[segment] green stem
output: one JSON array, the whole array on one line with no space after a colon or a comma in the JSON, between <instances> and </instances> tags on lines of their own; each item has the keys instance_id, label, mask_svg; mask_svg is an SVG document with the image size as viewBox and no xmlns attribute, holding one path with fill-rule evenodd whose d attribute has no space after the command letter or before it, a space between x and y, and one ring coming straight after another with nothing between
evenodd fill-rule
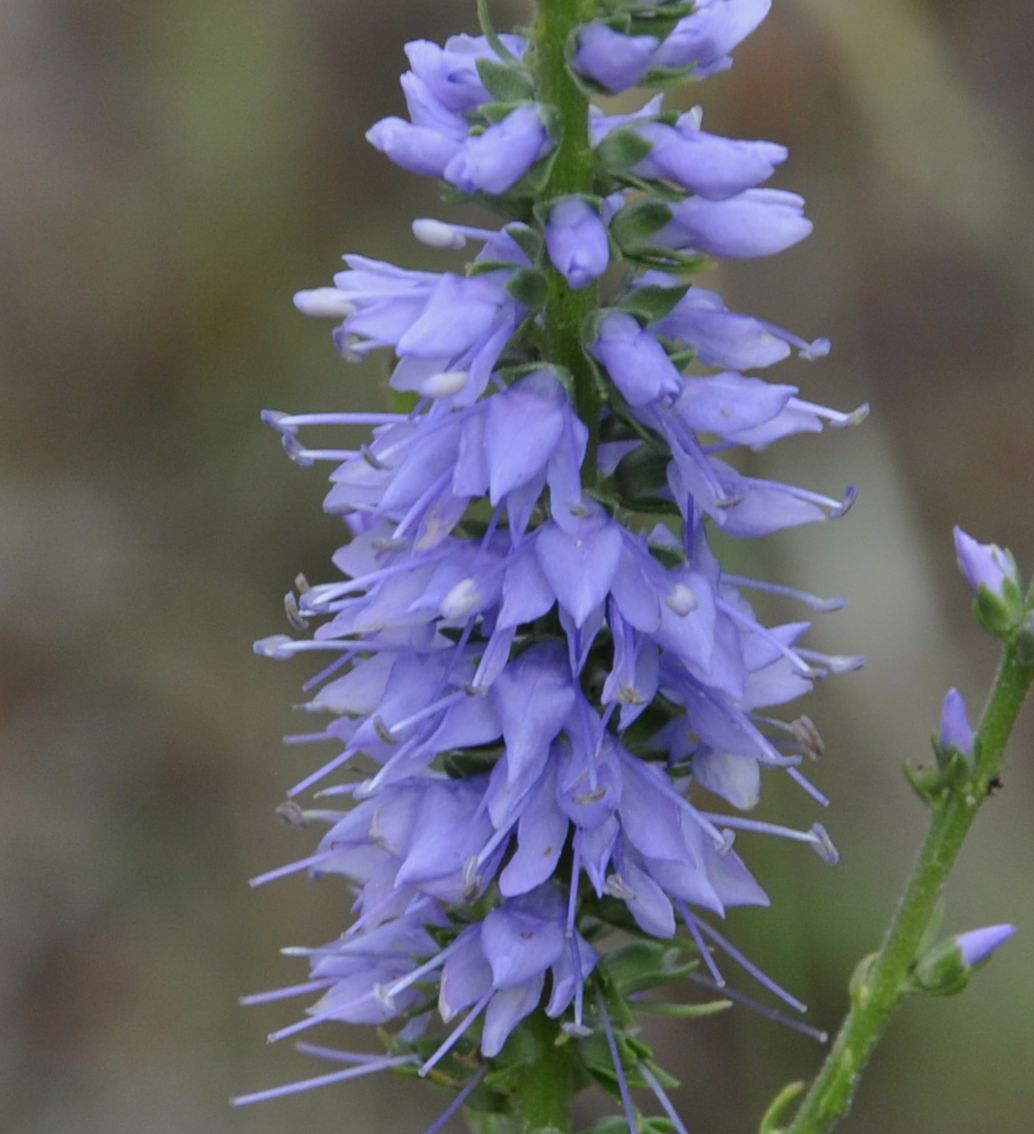
<instances>
[{"instance_id":1,"label":"green stem","mask_svg":"<svg viewBox=\"0 0 1034 1134\"><path fill-rule=\"evenodd\" d=\"M971 776L961 786L949 787L935 803L930 828L909 881L879 952L862 963L851 990L851 1007L825 1063L786 1130L786 1134L824 1134L846 1115L863 1071L893 1013L909 990L909 974L924 935L934 919L939 895L980 806L992 789L1002 768L1004 748L1034 677L1034 664L1022 633L1007 641L1000 667L977 733L975 765Z\"/></svg>"},{"instance_id":2,"label":"green stem","mask_svg":"<svg viewBox=\"0 0 1034 1134\"><path fill-rule=\"evenodd\" d=\"M560 1026L539 1009L529 1022L529 1030L535 1041L535 1056L527 1065L514 1091L515 1115L519 1134L533 1134L537 1131L552 1130L565 1134L570 1130L570 1099L573 1087L570 1062L563 1047L555 1046Z\"/></svg>"},{"instance_id":3,"label":"green stem","mask_svg":"<svg viewBox=\"0 0 1034 1134\"><path fill-rule=\"evenodd\" d=\"M596 4L585 0L540 0L532 34L533 60L539 98L555 110L558 146L551 172L543 191L543 200L592 192L595 162L588 131L588 99L572 77L566 62L566 46L573 30L593 16ZM551 267L548 274L548 291L543 315L545 359L566 368L573 377L576 410L589 431L589 443L583 467L583 479L588 486L595 484L600 410L600 398L593 369L583 350L581 338L583 324L597 304L597 288L590 286L572 291L561 273Z\"/></svg>"}]
</instances>

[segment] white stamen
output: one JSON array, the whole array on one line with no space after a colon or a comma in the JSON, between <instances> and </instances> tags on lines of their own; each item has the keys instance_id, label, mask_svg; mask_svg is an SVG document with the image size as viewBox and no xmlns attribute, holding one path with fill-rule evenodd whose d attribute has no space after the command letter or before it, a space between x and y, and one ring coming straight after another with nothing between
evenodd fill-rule
<instances>
[{"instance_id":1,"label":"white stamen","mask_svg":"<svg viewBox=\"0 0 1034 1134\"><path fill-rule=\"evenodd\" d=\"M816 662L832 673L836 674L854 671L864 666L866 660L864 656L858 655L828 655L805 649L797 651L803 657Z\"/></svg>"},{"instance_id":2,"label":"white stamen","mask_svg":"<svg viewBox=\"0 0 1034 1134\"><path fill-rule=\"evenodd\" d=\"M665 597L665 604L680 617L685 617L698 608L699 602L693 590L686 584L678 582Z\"/></svg>"},{"instance_id":3,"label":"white stamen","mask_svg":"<svg viewBox=\"0 0 1034 1134\"><path fill-rule=\"evenodd\" d=\"M430 376L420 386L420 391L424 396L434 399L449 397L454 395L461 391L467 383L468 375L466 371L444 371Z\"/></svg>"},{"instance_id":4,"label":"white stamen","mask_svg":"<svg viewBox=\"0 0 1034 1134\"><path fill-rule=\"evenodd\" d=\"M353 314L357 308L342 291L332 287L322 287L315 289L298 291L294 297L294 304L301 313L311 316L343 319Z\"/></svg>"},{"instance_id":5,"label":"white stamen","mask_svg":"<svg viewBox=\"0 0 1034 1134\"><path fill-rule=\"evenodd\" d=\"M418 241L429 247L441 249L458 249L464 247L466 243L466 237L453 226L432 218L420 218L413 221L412 226L412 233Z\"/></svg>"},{"instance_id":6,"label":"white stamen","mask_svg":"<svg viewBox=\"0 0 1034 1134\"><path fill-rule=\"evenodd\" d=\"M295 651L298 644L288 636L283 634L270 636L255 642L252 648L257 655L277 660L282 660L291 656Z\"/></svg>"},{"instance_id":7,"label":"white stamen","mask_svg":"<svg viewBox=\"0 0 1034 1134\"><path fill-rule=\"evenodd\" d=\"M604 892L610 896L626 901L634 900L636 896L635 892L618 873L613 873L607 877L604 888Z\"/></svg>"},{"instance_id":8,"label":"white stamen","mask_svg":"<svg viewBox=\"0 0 1034 1134\"><path fill-rule=\"evenodd\" d=\"M828 355L831 348L830 340L826 338L818 338L800 348L798 354L801 359L809 361L815 361Z\"/></svg>"},{"instance_id":9,"label":"white stamen","mask_svg":"<svg viewBox=\"0 0 1034 1134\"><path fill-rule=\"evenodd\" d=\"M441 602L440 609L442 617L448 621L457 621L463 619L480 605L482 598L474 579L468 577L456 584L446 595Z\"/></svg>"}]
</instances>

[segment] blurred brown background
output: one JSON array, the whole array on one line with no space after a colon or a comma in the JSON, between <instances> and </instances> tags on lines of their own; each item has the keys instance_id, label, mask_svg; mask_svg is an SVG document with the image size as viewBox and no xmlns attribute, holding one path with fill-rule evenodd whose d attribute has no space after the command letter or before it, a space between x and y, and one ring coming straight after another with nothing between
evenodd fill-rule
<instances>
[{"instance_id":1,"label":"blurred brown background","mask_svg":"<svg viewBox=\"0 0 1034 1134\"><path fill-rule=\"evenodd\" d=\"M473 0L150 0L1 0L0 5L0 379L2 383L0 513L0 1022L0 1127L15 1134L156 1134L422 1130L445 1103L429 1089L389 1080L352 1084L238 1113L226 1109L227 1096L320 1071L286 1048L265 1049L264 1033L293 1019L294 1004L240 1010L237 995L304 977L300 964L277 956L281 944L316 944L341 930L347 901L340 887L293 880L252 893L246 877L304 853L309 838L277 825L272 809L308 757L278 745L308 668L254 660L250 641L282 628L280 597L298 569L320 579L339 532L321 513L322 475L289 466L258 411L379 405L381 368L350 369L337 359L323 328L293 313L292 290L325 282L345 249L416 265L435 261L407 237L413 215L445 215L432 184L396 171L361 139L373 119L399 111L403 40L473 29ZM816 635L827 648L869 655L867 670L824 687L809 704L830 750L814 777L835 801L826 821L843 855L836 870L798 849L742 841L775 906L730 918L738 941L811 1004L814 1023L835 1026L853 963L875 945L924 825L899 770L904 757L923 760L944 688L954 683L979 702L994 667L994 647L973 627L951 552L951 524L1008 545L1034 569L1034 321L1033 8L1022 0L983 5L941 0L783 0L732 69L686 96L703 100L711 130L787 141L794 156L776 183L805 193L817 231L807 244L769 262L740 265L717 282L733 306L835 342L823 364L785 363L779 377L841 408L870 399L875 414L861 431L792 441L764 456L759 467L835 493L858 482L862 495L850 518L743 548L750 570L851 599ZM1013 920L1021 932L961 999L914 1002L894 1022L845 1132L1030 1132L1034 1049L1034 710L1014 740L1006 788L984 813L949 893L947 929ZM693 1134L749 1132L778 1086L817 1067L815 1045L744 1013L650 1030L685 1083L679 1105ZM764 813L807 825L817 816L808 799L772 786Z\"/></svg>"}]
</instances>

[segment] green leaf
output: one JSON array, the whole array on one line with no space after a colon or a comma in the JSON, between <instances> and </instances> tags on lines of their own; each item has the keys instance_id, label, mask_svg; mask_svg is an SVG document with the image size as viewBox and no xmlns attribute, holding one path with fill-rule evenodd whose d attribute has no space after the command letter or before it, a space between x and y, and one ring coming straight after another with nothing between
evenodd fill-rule
<instances>
[{"instance_id":1,"label":"green leaf","mask_svg":"<svg viewBox=\"0 0 1034 1134\"><path fill-rule=\"evenodd\" d=\"M611 221L610 230L620 247L626 251L644 244L654 235L672 221L673 212L668 206L655 200L644 200L619 211Z\"/></svg>"},{"instance_id":2,"label":"green leaf","mask_svg":"<svg viewBox=\"0 0 1034 1134\"><path fill-rule=\"evenodd\" d=\"M502 62L486 57L477 59L476 67L482 82L493 98L502 103L511 103L534 99L535 91L534 80L530 72L519 64Z\"/></svg>"},{"instance_id":3,"label":"green leaf","mask_svg":"<svg viewBox=\"0 0 1034 1134\"><path fill-rule=\"evenodd\" d=\"M693 69L691 65L683 68L651 68L641 81L641 85L646 85L652 87L664 87L684 84L692 75Z\"/></svg>"},{"instance_id":4,"label":"green leaf","mask_svg":"<svg viewBox=\"0 0 1034 1134\"><path fill-rule=\"evenodd\" d=\"M520 224L510 224L505 227L505 231L510 237L533 263L537 261L542 251L542 237L532 229Z\"/></svg>"},{"instance_id":5,"label":"green leaf","mask_svg":"<svg viewBox=\"0 0 1034 1134\"><path fill-rule=\"evenodd\" d=\"M654 736L673 719L685 717L685 709L659 695L624 733L622 737L622 744L639 755L653 743Z\"/></svg>"},{"instance_id":6,"label":"green leaf","mask_svg":"<svg viewBox=\"0 0 1034 1134\"><path fill-rule=\"evenodd\" d=\"M763 1115L759 1129L759 1134L780 1134L780 1128L777 1124L783 1117L791 1103L805 1090L807 1084L801 1080L789 1084L782 1089L767 1109Z\"/></svg>"},{"instance_id":7,"label":"green leaf","mask_svg":"<svg viewBox=\"0 0 1034 1134\"><path fill-rule=\"evenodd\" d=\"M641 287L627 293L618 303L618 307L648 322L653 322L664 318L689 291L689 283L672 286L650 285Z\"/></svg>"},{"instance_id":8,"label":"green leaf","mask_svg":"<svg viewBox=\"0 0 1034 1134\"><path fill-rule=\"evenodd\" d=\"M451 779L463 779L490 772L497 762L501 750L497 749L492 753L461 751L450 752L442 760L442 768Z\"/></svg>"},{"instance_id":9,"label":"green leaf","mask_svg":"<svg viewBox=\"0 0 1034 1134\"><path fill-rule=\"evenodd\" d=\"M667 482L667 470L671 458L667 453L656 451L642 446L626 454L619 463L614 475L615 482L621 494L631 502L641 498L655 495L665 487Z\"/></svg>"},{"instance_id":10,"label":"green leaf","mask_svg":"<svg viewBox=\"0 0 1034 1134\"><path fill-rule=\"evenodd\" d=\"M629 1129L627 1121L623 1116L611 1115L600 1120L590 1128L589 1134L628 1134ZM673 1123L667 1118L652 1117L648 1118L640 1118L637 1124L639 1134L671 1134L676 1129Z\"/></svg>"},{"instance_id":11,"label":"green leaf","mask_svg":"<svg viewBox=\"0 0 1034 1134\"><path fill-rule=\"evenodd\" d=\"M622 250L624 260L631 265L646 269L655 269L669 273L691 274L699 272L709 263L708 258L697 253L685 253L669 248L644 244L632 250L626 247Z\"/></svg>"},{"instance_id":12,"label":"green leaf","mask_svg":"<svg viewBox=\"0 0 1034 1134\"><path fill-rule=\"evenodd\" d=\"M622 126L609 133L596 148L596 153L604 168L611 172L623 172L629 170L645 158L653 150L653 144L630 126Z\"/></svg>"},{"instance_id":13,"label":"green leaf","mask_svg":"<svg viewBox=\"0 0 1034 1134\"><path fill-rule=\"evenodd\" d=\"M499 271L505 271L509 272L513 270L515 266L513 262L498 260L486 260L473 261L469 266L466 273L469 278L477 277Z\"/></svg>"},{"instance_id":14,"label":"green leaf","mask_svg":"<svg viewBox=\"0 0 1034 1134\"><path fill-rule=\"evenodd\" d=\"M734 1002L728 1000L717 1000L701 1003L662 1003L643 1001L637 1004L637 1010L644 1012L679 1018L693 1019L713 1015L732 1007Z\"/></svg>"},{"instance_id":15,"label":"green leaf","mask_svg":"<svg viewBox=\"0 0 1034 1134\"><path fill-rule=\"evenodd\" d=\"M515 273L507 285L507 290L519 302L530 309L535 310L541 308L545 303L548 293L548 284L544 273L535 268L522 268Z\"/></svg>"},{"instance_id":16,"label":"green leaf","mask_svg":"<svg viewBox=\"0 0 1034 1134\"><path fill-rule=\"evenodd\" d=\"M602 962L615 987L624 997L680 978L697 966L696 962L680 963L682 952L680 948L666 943L646 941L635 941L622 946L606 955Z\"/></svg>"},{"instance_id":17,"label":"green leaf","mask_svg":"<svg viewBox=\"0 0 1034 1134\"><path fill-rule=\"evenodd\" d=\"M528 101L524 99L513 100L513 101L489 103L484 104L478 108L478 113L490 124L497 124L501 122L519 107L528 105ZM476 127L471 131L472 135L477 133Z\"/></svg>"},{"instance_id":18,"label":"green leaf","mask_svg":"<svg viewBox=\"0 0 1034 1134\"><path fill-rule=\"evenodd\" d=\"M917 766L910 761L906 761L903 768L906 778L911 786L923 803L930 807L934 806L944 791L945 786L944 773L939 767L931 765Z\"/></svg>"}]
</instances>

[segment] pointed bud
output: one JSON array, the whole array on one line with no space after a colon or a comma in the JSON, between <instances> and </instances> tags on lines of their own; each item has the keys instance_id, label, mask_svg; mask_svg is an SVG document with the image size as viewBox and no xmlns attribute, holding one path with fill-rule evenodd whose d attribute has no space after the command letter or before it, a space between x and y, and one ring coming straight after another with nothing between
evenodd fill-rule
<instances>
[{"instance_id":1,"label":"pointed bud","mask_svg":"<svg viewBox=\"0 0 1034 1134\"><path fill-rule=\"evenodd\" d=\"M1008 579L1018 586L1019 582L1017 568L1011 554L994 544L980 544L956 525L954 532L955 547L960 568L973 590L978 591L984 585L995 595L1002 597L1005 583Z\"/></svg>"},{"instance_id":2,"label":"pointed bud","mask_svg":"<svg viewBox=\"0 0 1034 1134\"><path fill-rule=\"evenodd\" d=\"M1016 932L1016 927L1010 924L1000 924L966 932L958 936L956 940L964 962L967 966L974 968L986 962L997 949Z\"/></svg>"},{"instance_id":3,"label":"pointed bud","mask_svg":"<svg viewBox=\"0 0 1034 1134\"><path fill-rule=\"evenodd\" d=\"M945 750L955 749L970 758L973 753L974 731L970 723L966 705L963 698L955 688L948 691L943 703L938 741L940 747Z\"/></svg>"},{"instance_id":4,"label":"pointed bud","mask_svg":"<svg viewBox=\"0 0 1034 1134\"><path fill-rule=\"evenodd\" d=\"M966 987L975 971L988 960L995 950L1016 932L1016 928L1008 923L974 930L951 937L937 944L919 960L914 971L915 982L919 989L935 995L953 995Z\"/></svg>"},{"instance_id":5,"label":"pointed bud","mask_svg":"<svg viewBox=\"0 0 1034 1134\"><path fill-rule=\"evenodd\" d=\"M956 525L954 532L954 541L959 566L966 580L976 595L975 611L979 622L989 632L1000 637L1017 629L1023 614L1023 603L1017 566L1011 553L994 544L980 544Z\"/></svg>"}]
</instances>

